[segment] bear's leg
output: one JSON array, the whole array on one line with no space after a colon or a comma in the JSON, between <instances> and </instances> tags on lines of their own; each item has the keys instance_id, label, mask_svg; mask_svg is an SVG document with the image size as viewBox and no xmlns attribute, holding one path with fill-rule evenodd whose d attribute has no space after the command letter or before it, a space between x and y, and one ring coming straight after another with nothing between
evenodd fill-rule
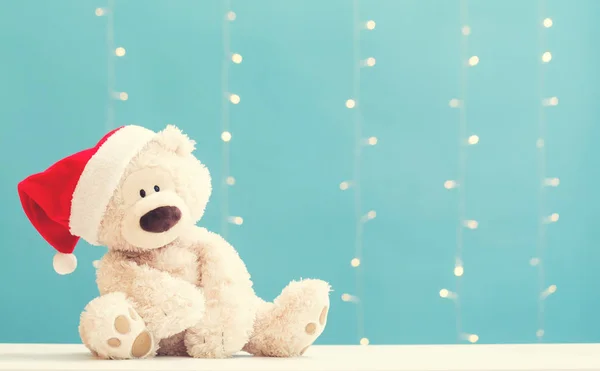
<instances>
[{"instance_id":1,"label":"bear's leg","mask_svg":"<svg viewBox=\"0 0 600 371\"><path fill-rule=\"evenodd\" d=\"M80 317L79 333L83 342L95 356L107 359L119 359L142 358L154 355L156 351L156 345L144 322L135 310L124 293L116 292L104 295L94 299L86 306Z\"/></svg>"},{"instance_id":2,"label":"bear's leg","mask_svg":"<svg viewBox=\"0 0 600 371\"><path fill-rule=\"evenodd\" d=\"M197 325L187 329L184 336L185 345L190 356L196 358L227 358L242 350L243 346L248 342L249 337L253 330L254 320L256 313L256 296L253 301L249 301L242 312L233 310L229 307L223 307L220 313L215 310L218 316L210 317L211 311L209 311L206 320Z\"/></svg>"},{"instance_id":3,"label":"bear's leg","mask_svg":"<svg viewBox=\"0 0 600 371\"><path fill-rule=\"evenodd\" d=\"M329 298L330 287L328 283L320 280L307 279L297 282L291 282L273 303L263 302L259 306L253 334L244 348L246 352L259 356L286 357L300 356L307 350L322 333L326 325L330 303Z\"/></svg>"}]
</instances>

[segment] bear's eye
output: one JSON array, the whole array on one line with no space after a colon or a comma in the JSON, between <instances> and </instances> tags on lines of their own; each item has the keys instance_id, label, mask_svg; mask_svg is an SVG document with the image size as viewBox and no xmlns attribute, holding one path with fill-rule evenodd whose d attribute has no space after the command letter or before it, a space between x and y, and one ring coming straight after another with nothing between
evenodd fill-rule
<instances>
[{"instance_id":1,"label":"bear's eye","mask_svg":"<svg viewBox=\"0 0 600 371\"><path fill-rule=\"evenodd\" d=\"M143 199L146 195L146 191L143 189L142 188L139 192L140 195Z\"/></svg>"},{"instance_id":2,"label":"bear's eye","mask_svg":"<svg viewBox=\"0 0 600 371\"><path fill-rule=\"evenodd\" d=\"M159 192L160 191L160 187L157 185L155 185L154 188L155 192Z\"/></svg>"}]
</instances>

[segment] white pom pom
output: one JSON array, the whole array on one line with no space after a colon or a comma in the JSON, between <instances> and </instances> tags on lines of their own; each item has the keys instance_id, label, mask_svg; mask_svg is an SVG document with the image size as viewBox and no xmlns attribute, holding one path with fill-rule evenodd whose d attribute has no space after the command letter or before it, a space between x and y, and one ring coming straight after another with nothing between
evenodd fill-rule
<instances>
[{"instance_id":1,"label":"white pom pom","mask_svg":"<svg viewBox=\"0 0 600 371\"><path fill-rule=\"evenodd\" d=\"M53 261L53 265L54 269L58 274L62 275L66 275L72 273L76 269L77 265L77 260L74 254L64 254L59 252L54 255Z\"/></svg>"}]
</instances>

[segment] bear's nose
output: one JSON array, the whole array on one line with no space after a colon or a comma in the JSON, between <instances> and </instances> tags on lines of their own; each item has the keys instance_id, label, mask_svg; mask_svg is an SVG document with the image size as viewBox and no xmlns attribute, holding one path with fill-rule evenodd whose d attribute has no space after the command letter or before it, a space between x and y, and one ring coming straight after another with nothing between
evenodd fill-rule
<instances>
[{"instance_id":1,"label":"bear's nose","mask_svg":"<svg viewBox=\"0 0 600 371\"><path fill-rule=\"evenodd\" d=\"M181 211L177 207L171 206L162 206L148 212L140 218L140 225L143 230L148 232L157 233L165 232L172 228L181 218Z\"/></svg>"}]
</instances>

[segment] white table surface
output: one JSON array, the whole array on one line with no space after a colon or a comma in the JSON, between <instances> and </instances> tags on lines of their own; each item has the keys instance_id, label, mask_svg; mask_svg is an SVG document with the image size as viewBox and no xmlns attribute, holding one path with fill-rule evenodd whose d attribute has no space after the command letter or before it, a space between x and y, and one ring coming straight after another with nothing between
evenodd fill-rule
<instances>
[{"instance_id":1,"label":"white table surface","mask_svg":"<svg viewBox=\"0 0 600 371\"><path fill-rule=\"evenodd\" d=\"M600 344L500 345L456 345L402 346L312 346L303 357L288 359L262 358L241 354L231 359L217 360L160 357L146 360L115 361L94 359L82 345L8 344L0 344L0 370L126 370L163 371L167 370L222 371L426 371L450 370L455 371L522 371L528 370L561 371L600 370Z\"/></svg>"}]
</instances>

